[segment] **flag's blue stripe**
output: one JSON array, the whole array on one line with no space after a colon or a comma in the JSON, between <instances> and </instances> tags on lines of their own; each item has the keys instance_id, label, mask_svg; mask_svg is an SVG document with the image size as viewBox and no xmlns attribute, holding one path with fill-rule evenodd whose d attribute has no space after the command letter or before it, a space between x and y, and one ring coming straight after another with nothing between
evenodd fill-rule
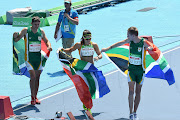
<instances>
[{"instance_id":1,"label":"flag's blue stripe","mask_svg":"<svg viewBox=\"0 0 180 120\"><path fill-rule=\"evenodd\" d=\"M153 66L153 67L146 75L146 77L151 78L156 78L163 79L167 80L168 84L170 85L174 83L175 83L175 81L173 73L171 69L170 69L165 73L162 71L159 65L157 65Z\"/></svg>"},{"instance_id":2,"label":"flag's blue stripe","mask_svg":"<svg viewBox=\"0 0 180 120\"><path fill-rule=\"evenodd\" d=\"M99 86L98 90L99 88L99 98L103 97L104 95L110 92L110 90L106 83L106 80L102 72L103 71L99 71L93 64L87 69L89 70L81 70L82 73L90 73L90 72L94 74L94 75L97 80Z\"/></svg>"},{"instance_id":3,"label":"flag's blue stripe","mask_svg":"<svg viewBox=\"0 0 180 120\"><path fill-rule=\"evenodd\" d=\"M93 72L93 73L96 78L98 82L99 88L99 98L103 97L105 95L110 92L110 90L106 83L105 77L103 75L102 71L95 71L97 72Z\"/></svg>"},{"instance_id":4,"label":"flag's blue stripe","mask_svg":"<svg viewBox=\"0 0 180 120\"><path fill-rule=\"evenodd\" d=\"M146 74L146 77L151 78L156 78L165 79L164 74L164 73L161 69L159 65L154 65L152 69Z\"/></svg>"},{"instance_id":5,"label":"flag's blue stripe","mask_svg":"<svg viewBox=\"0 0 180 120\"><path fill-rule=\"evenodd\" d=\"M167 81L169 85L171 85L175 83L175 80L173 72L171 68L165 73L165 78Z\"/></svg>"},{"instance_id":6,"label":"flag's blue stripe","mask_svg":"<svg viewBox=\"0 0 180 120\"><path fill-rule=\"evenodd\" d=\"M21 75L24 75L30 78L30 75L28 71L26 66L20 69L21 73Z\"/></svg>"},{"instance_id":7,"label":"flag's blue stripe","mask_svg":"<svg viewBox=\"0 0 180 120\"><path fill-rule=\"evenodd\" d=\"M91 66L87 69L89 70L81 70L81 72L86 73L99 71L98 70L92 63Z\"/></svg>"},{"instance_id":8,"label":"flag's blue stripe","mask_svg":"<svg viewBox=\"0 0 180 120\"><path fill-rule=\"evenodd\" d=\"M91 71L97 70L95 71L99 70L92 64L89 68L88 70Z\"/></svg>"}]
</instances>

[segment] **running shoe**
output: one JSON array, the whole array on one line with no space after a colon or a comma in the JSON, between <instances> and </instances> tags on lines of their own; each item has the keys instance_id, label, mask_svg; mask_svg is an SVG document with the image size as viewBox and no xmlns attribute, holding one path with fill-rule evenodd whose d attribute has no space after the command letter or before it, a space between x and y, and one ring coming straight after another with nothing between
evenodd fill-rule
<instances>
[{"instance_id":1,"label":"running shoe","mask_svg":"<svg viewBox=\"0 0 180 120\"><path fill-rule=\"evenodd\" d=\"M35 100L36 104L41 104L41 103L37 98L36 96Z\"/></svg>"},{"instance_id":2,"label":"running shoe","mask_svg":"<svg viewBox=\"0 0 180 120\"><path fill-rule=\"evenodd\" d=\"M83 108L86 112L87 108L83 103Z\"/></svg>"},{"instance_id":3,"label":"running shoe","mask_svg":"<svg viewBox=\"0 0 180 120\"><path fill-rule=\"evenodd\" d=\"M35 98L31 96L31 105L35 105L36 103L36 102Z\"/></svg>"},{"instance_id":4,"label":"running shoe","mask_svg":"<svg viewBox=\"0 0 180 120\"><path fill-rule=\"evenodd\" d=\"M130 114L129 116L129 120L134 120L134 114Z\"/></svg>"},{"instance_id":5,"label":"running shoe","mask_svg":"<svg viewBox=\"0 0 180 120\"><path fill-rule=\"evenodd\" d=\"M36 103L36 101L32 100L31 101L31 105L35 105Z\"/></svg>"},{"instance_id":6,"label":"running shoe","mask_svg":"<svg viewBox=\"0 0 180 120\"><path fill-rule=\"evenodd\" d=\"M139 118L138 118L136 113L132 113L134 114L134 120L139 120Z\"/></svg>"},{"instance_id":7,"label":"running shoe","mask_svg":"<svg viewBox=\"0 0 180 120\"><path fill-rule=\"evenodd\" d=\"M89 111L92 115L91 109L87 108L83 103L83 107L85 111Z\"/></svg>"}]
</instances>

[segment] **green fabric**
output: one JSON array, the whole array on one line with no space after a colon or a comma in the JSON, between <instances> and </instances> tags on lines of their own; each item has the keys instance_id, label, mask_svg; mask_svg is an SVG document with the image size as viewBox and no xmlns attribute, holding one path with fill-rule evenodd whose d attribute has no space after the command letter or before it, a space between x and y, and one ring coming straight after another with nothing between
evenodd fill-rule
<instances>
[{"instance_id":1,"label":"green fabric","mask_svg":"<svg viewBox=\"0 0 180 120\"><path fill-rule=\"evenodd\" d=\"M137 82L139 85L141 81L142 81L143 75L145 72L143 71L135 70L133 71L129 71L129 75L132 80L133 81Z\"/></svg>"},{"instance_id":2,"label":"green fabric","mask_svg":"<svg viewBox=\"0 0 180 120\"><path fill-rule=\"evenodd\" d=\"M29 49L29 44L34 43L41 44L42 34L40 28L38 29L37 33L34 34L31 29L31 27L28 27L27 33L28 35L28 60L32 66L33 66L34 70L38 70L38 68L41 62L41 50L38 52L30 52Z\"/></svg>"},{"instance_id":3,"label":"green fabric","mask_svg":"<svg viewBox=\"0 0 180 120\"><path fill-rule=\"evenodd\" d=\"M130 49L129 47L130 53L130 57L132 55L133 56L141 58L141 61L143 56L142 55L144 44L144 39L143 37L139 43L134 43L132 40L130 43ZM143 71L142 65L134 65L129 63L129 67L128 67L130 72L130 70L136 70L137 69ZM139 50L140 49L142 50Z\"/></svg>"},{"instance_id":4,"label":"green fabric","mask_svg":"<svg viewBox=\"0 0 180 120\"><path fill-rule=\"evenodd\" d=\"M83 74L86 78L89 86L89 90L91 94L92 99L96 99L95 98L96 94L95 96L96 90L96 88L94 79L91 74L87 73L83 73Z\"/></svg>"}]
</instances>

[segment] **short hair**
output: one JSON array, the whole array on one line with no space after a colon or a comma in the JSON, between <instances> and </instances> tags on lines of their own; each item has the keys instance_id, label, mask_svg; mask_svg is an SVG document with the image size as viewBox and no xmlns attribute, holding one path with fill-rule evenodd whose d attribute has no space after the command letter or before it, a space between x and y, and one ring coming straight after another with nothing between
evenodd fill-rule
<instances>
[{"instance_id":1,"label":"short hair","mask_svg":"<svg viewBox=\"0 0 180 120\"><path fill-rule=\"evenodd\" d=\"M40 18L38 16L34 16L32 19L32 23L35 22L40 22Z\"/></svg>"},{"instance_id":2,"label":"short hair","mask_svg":"<svg viewBox=\"0 0 180 120\"><path fill-rule=\"evenodd\" d=\"M135 27L131 27L128 29L128 33L132 35L138 36L138 29Z\"/></svg>"}]
</instances>

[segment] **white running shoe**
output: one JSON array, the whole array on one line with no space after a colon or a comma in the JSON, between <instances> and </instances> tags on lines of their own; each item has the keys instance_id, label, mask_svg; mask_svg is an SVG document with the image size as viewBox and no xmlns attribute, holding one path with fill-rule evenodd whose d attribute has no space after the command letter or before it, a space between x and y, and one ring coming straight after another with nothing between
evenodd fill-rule
<instances>
[{"instance_id":1,"label":"white running shoe","mask_svg":"<svg viewBox=\"0 0 180 120\"><path fill-rule=\"evenodd\" d=\"M134 114L130 114L129 116L129 120L134 120Z\"/></svg>"},{"instance_id":2,"label":"white running shoe","mask_svg":"<svg viewBox=\"0 0 180 120\"><path fill-rule=\"evenodd\" d=\"M138 118L136 113L133 113L134 117L134 120L139 120L139 118Z\"/></svg>"}]
</instances>

